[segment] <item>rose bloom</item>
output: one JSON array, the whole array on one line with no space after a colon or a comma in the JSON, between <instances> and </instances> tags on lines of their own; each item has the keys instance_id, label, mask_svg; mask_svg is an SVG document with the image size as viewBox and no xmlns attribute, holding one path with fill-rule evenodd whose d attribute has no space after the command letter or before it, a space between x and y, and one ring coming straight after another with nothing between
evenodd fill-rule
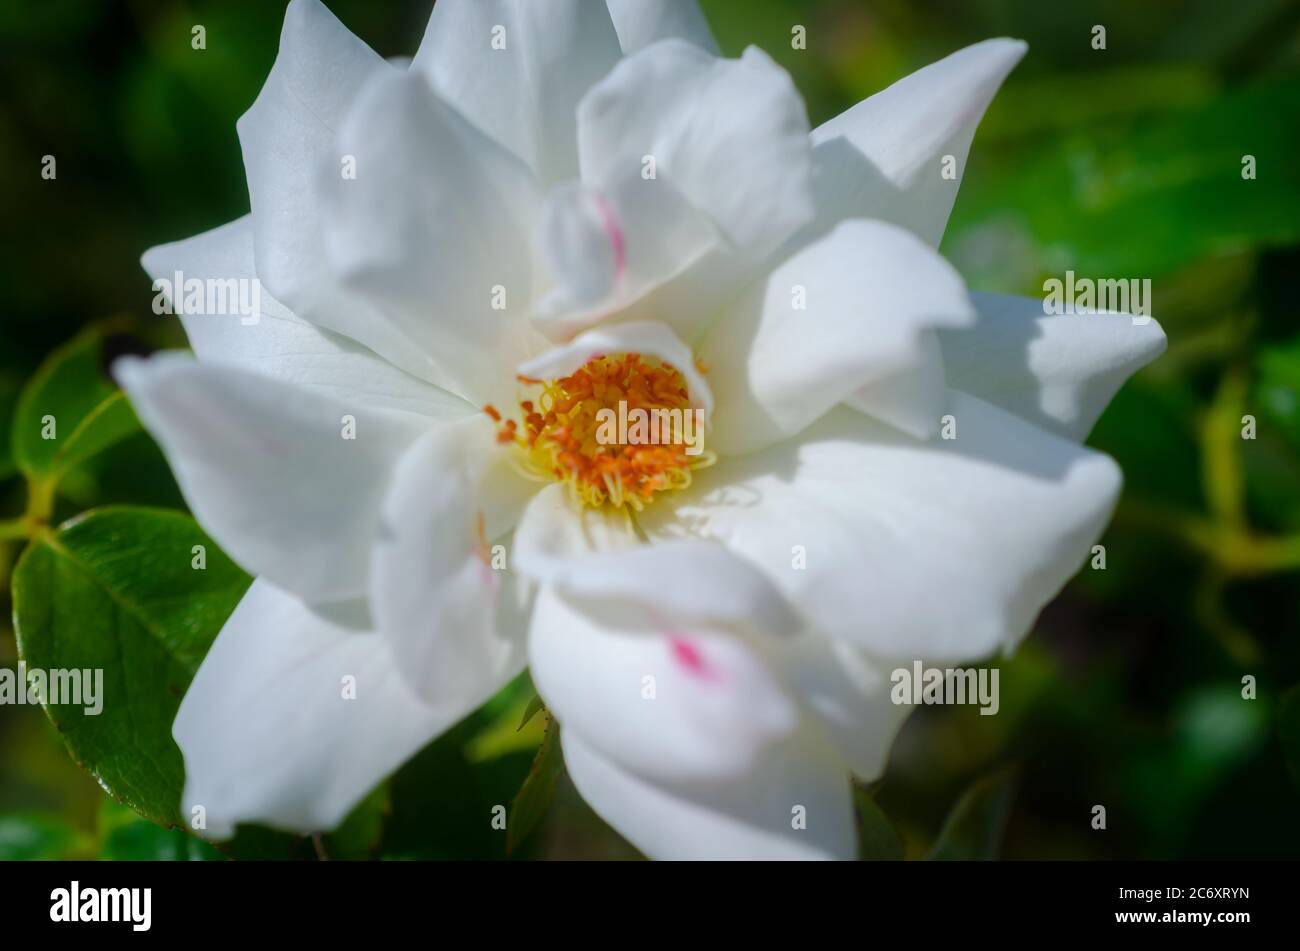
<instances>
[{"instance_id":1,"label":"rose bloom","mask_svg":"<svg viewBox=\"0 0 1300 951\"><path fill-rule=\"evenodd\" d=\"M277 60L259 97L238 123L251 201L249 216L144 255L151 276L261 281L261 320L183 316L193 352L119 362L116 373L168 457L197 520L256 580L217 638L184 700L173 729L187 767L184 807L203 806L214 838L247 821L313 833L334 827L375 785L527 667L560 732L566 769L591 807L651 858L850 858L856 852L850 778L876 779L908 707L889 700L893 668L976 660L1014 647L1100 537L1121 486L1116 464L1080 443L1123 380L1165 346L1159 324L1122 315L1043 316L1041 301L972 292L935 250L951 209L975 126L1025 44L998 38L955 52L812 130L791 78L758 48L724 60L692 0L439 0L413 62L385 62L315 0L293 0L287 11ZM596 438L599 416L619 407L700 414L703 452L674 437L652 444Z\"/></svg>"}]
</instances>

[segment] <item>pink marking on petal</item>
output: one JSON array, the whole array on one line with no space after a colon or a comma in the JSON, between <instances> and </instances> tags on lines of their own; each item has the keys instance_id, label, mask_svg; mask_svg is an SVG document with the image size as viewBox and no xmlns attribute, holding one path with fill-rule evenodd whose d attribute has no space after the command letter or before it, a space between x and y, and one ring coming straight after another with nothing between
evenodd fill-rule
<instances>
[{"instance_id":1,"label":"pink marking on petal","mask_svg":"<svg viewBox=\"0 0 1300 951\"><path fill-rule=\"evenodd\" d=\"M717 678L717 672L710 667L699 648L693 643L677 635L669 635L669 643L674 659L689 672L703 678L712 680Z\"/></svg>"},{"instance_id":2,"label":"pink marking on petal","mask_svg":"<svg viewBox=\"0 0 1300 951\"><path fill-rule=\"evenodd\" d=\"M614 208L605 196L597 194L595 198L595 202L602 219L603 226L613 248L615 259L615 281L621 280L625 270L626 262L626 249L625 236Z\"/></svg>"}]
</instances>

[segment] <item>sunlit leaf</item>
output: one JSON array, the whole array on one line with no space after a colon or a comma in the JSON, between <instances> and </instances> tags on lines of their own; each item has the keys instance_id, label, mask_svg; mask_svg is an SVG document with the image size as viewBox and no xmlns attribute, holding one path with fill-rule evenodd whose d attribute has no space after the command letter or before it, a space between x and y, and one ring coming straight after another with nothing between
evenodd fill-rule
<instances>
[{"instance_id":1,"label":"sunlit leaf","mask_svg":"<svg viewBox=\"0 0 1300 951\"><path fill-rule=\"evenodd\" d=\"M546 813L554 794L556 784L563 769L563 762L560 750L558 721L548 718L544 737L528 775L511 805L508 822L508 849L512 852L531 834Z\"/></svg>"},{"instance_id":2,"label":"sunlit leaf","mask_svg":"<svg viewBox=\"0 0 1300 951\"><path fill-rule=\"evenodd\" d=\"M19 650L30 669L103 672L99 714L90 715L85 704L49 702L44 707L74 756L113 795L140 814L166 826L176 824L185 771L170 729L183 695L213 639L250 582L187 515L161 510L121 508L94 511L34 540L13 572L15 628ZM207 567L195 569L195 547L203 546Z\"/></svg>"}]
</instances>

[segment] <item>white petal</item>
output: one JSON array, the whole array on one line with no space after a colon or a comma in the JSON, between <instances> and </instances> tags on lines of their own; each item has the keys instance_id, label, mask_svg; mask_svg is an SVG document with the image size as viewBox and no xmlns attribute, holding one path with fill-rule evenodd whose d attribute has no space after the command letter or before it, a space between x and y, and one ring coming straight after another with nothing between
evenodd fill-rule
<instances>
[{"instance_id":1,"label":"white petal","mask_svg":"<svg viewBox=\"0 0 1300 951\"><path fill-rule=\"evenodd\" d=\"M787 76L759 50L751 49L739 60L720 60L686 41L670 39L651 45L624 62L584 100L578 115L584 183L607 198L626 249L627 269L614 293L586 309L563 299L549 299L542 317L546 334L558 340L602 319L663 322L692 343L719 312L757 273L772 251L811 216L810 154L803 105Z\"/></svg>"},{"instance_id":2,"label":"white petal","mask_svg":"<svg viewBox=\"0 0 1300 951\"><path fill-rule=\"evenodd\" d=\"M665 541L647 545L638 543L624 515L570 505L562 486L546 487L529 505L514 537L516 567L569 598L538 619L539 624L584 610L592 620L565 621L561 630L535 631L534 651L546 650L549 635L562 659L549 656L539 662L547 668L572 664L577 672L599 664L589 683L606 683L611 669L634 662L663 667L672 644L651 649L639 644L623 652L613 638L603 651L591 650L574 632L605 619L621 637L651 636L660 642L665 625L699 626L746 636L790 694L821 722L849 768L868 782L881 774L892 740L911 708L892 704L886 673L855 647L810 633L798 637L805 625L757 568L713 542ZM636 744L618 731L626 720L598 707L607 701L601 690L579 701L590 705L601 724L590 731L593 736L608 728L619 740L616 759ZM631 705L630 715L640 718L645 712L643 703ZM613 704L627 707L630 699L620 691ZM694 736L703 726L697 721L690 730ZM640 612L652 609L649 619Z\"/></svg>"},{"instance_id":3,"label":"white petal","mask_svg":"<svg viewBox=\"0 0 1300 951\"><path fill-rule=\"evenodd\" d=\"M742 780L689 784L655 783L619 766L597 753L582 737L567 729L561 736L566 765L575 786L594 810L648 857L664 860L728 860L851 859L856 855L855 832L849 782L837 762L816 745L797 736L764 756L752 773ZM795 828L801 812L807 827Z\"/></svg>"},{"instance_id":4,"label":"white petal","mask_svg":"<svg viewBox=\"0 0 1300 951\"><path fill-rule=\"evenodd\" d=\"M931 245L938 246L966 167L966 159L978 122L1004 79L1028 49L1022 41L994 38L971 46L908 76L817 128L812 134L817 220L815 231L824 231L846 217L880 218L911 229ZM955 159L955 177L944 176L944 156Z\"/></svg>"},{"instance_id":5,"label":"white petal","mask_svg":"<svg viewBox=\"0 0 1300 951\"><path fill-rule=\"evenodd\" d=\"M679 371L687 384L691 407L704 409L706 423L713 410L714 403L711 389L695 365L690 349L664 324L631 322L597 327L520 365L517 373L528 378L544 380L560 378L571 374L593 359L601 355L638 354L655 357Z\"/></svg>"},{"instance_id":6,"label":"white petal","mask_svg":"<svg viewBox=\"0 0 1300 951\"><path fill-rule=\"evenodd\" d=\"M766 278L772 265L772 255L759 256L726 246L726 242L718 239L675 277L650 287L640 298L619 304L620 310L611 320L635 322L656 321L668 325L683 340L694 346L698 345L724 309L730 305L749 287Z\"/></svg>"},{"instance_id":7,"label":"white petal","mask_svg":"<svg viewBox=\"0 0 1300 951\"><path fill-rule=\"evenodd\" d=\"M518 672L523 666L522 632L528 607L526 594L514 572L493 566L489 542L497 542L512 529L524 497L536 487L510 471L508 479L494 479L490 470L504 466L506 450L496 444L492 427L483 416L434 430L419 439L399 462L384 504L378 541L373 552L371 603L376 625L412 688L428 701L477 696Z\"/></svg>"},{"instance_id":8,"label":"white petal","mask_svg":"<svg viewBox=\"0 0 1300 951\"><path fill-rule=\"evenodd\" d=\"M602 754L642 774L672 781L744 774L771 743L791 733L798 725L799 711L756 650L741 639L715 629L680 623L670 610L610 601L570 600L552 587L541 590L529 632L530 672L541 696L566 730L575 730Z\"/></svg>"},{"instance_id":9,"label":"white petal","mask_svg":"<svg viewBox=\"0 0 1300 951\"><path fill-rule=\"evenodd\" d=\"M1161 354L1166 346L1165 334L1153 318L1103 314L1044 315L1042 300L1004 295L976 293L971 296L980 316L975 326L939 334L950 386L967 391L1070 439L1083 441L1108 403L1128 377Z\"/></svg>"},{"instance_id":10,"label":"white petal","mask_svg":"<svg viewBox=\"0 0 1300 951\"><path fill-rule=\"evenodd\" d=\"M337 825L361 798L426 743L469 712L475 702L425 706L407 688L382 638L326 619L290 595L261 579L255 581L213 644L182 702L172 730L187 765L183 812L201 805L206 812L208 834L217 839L230 837L237 822L258 822L303 833L325 831Z\"/></svg>"},{"instance_id":11,"label":"white petal","mask_svg":"<svg viewBox=\"0 0 1300 951\"><path fill-rule=\"evenodd\" d=\"M795 440L699 472L691 489L663 497L638 517L650 537L678 537L688 526L693 534L717 538L760 566L819 629L887 658L970 660L1019 642L1041 609L1080 567L1109 518L1120 487L1120 472L1110 458L1066 441L972 396L954 391L950 405L958 438L919 441L849 410L835 411Z\"/></svg>"},{"instance_id":12,"label":"white petal","mask_svg":"<svg viewBox=\"0 0 1300 951\"><path fill-rule=\"evenodd\" d=\"M601 190L574 183L558 187L549 196L538 239L556 287L546 296L535 316L541 329L554 340L566 340L579 330L613 314L620 313L655 288L679 276L721 244L721 238L707 215L692 206L667 178L644 179L638 169L628 168Z\"/></svg>"},{"instance_id":13,"label":"white petal","mask_svg":"<svg viewBox=\"0 0 1300 951\"><path fill-rule=\"evenodd\" d=\"M323 176L323 223L330 260L346 286L375 304L408 348L427 355L436 368L435 379L479 406L509 400L515 389L511 368L533 349L527 319L532 293L532 233L539 200L528 170L439 99L422 73L412 71L376 77L362 92L339 132L339 148L356 159L356 179L346 179L333 170ZM360 317L338 328L380 349L381 340L368 340L371 325Z\"/></svg>"},{"instance_id":14,"label":"white petal","mask_svg":"<svg viewBox=\"0 0 1300 951\"><path fill-rule=\"evenodd\" d=\"M438 388L410 376L347 337L333 334L295 316L263 289L259 289L260 313L255 320L238 316L179 315L192 348L201 363L228 365L252 370L347 403L447 420L477 412L476 408ZM161 287L176 287L178 272L184 281L257 281L253 257L253 221L249 215L188 239L150 248L141 263L152 278L169 282Z\"/></svg>"},{"instance_id":15,"label":"white petal","mask_svg":"<svg viewBox=\"0 0 1300 951\"><path fill-rule=\"evenodd\" d=\"M147 429L162 446L186 499L199 522L241 566L311 601L351 599L366 594L370 551L387 482L399 456L428 423L407 414L392 414L319 396L261 375L227 367L197 364L189 355L170 353L143 360L124 357L113 370ZM353 417L355 438L345 438L346 417Z\"/></svg>"},{"instance_id":16,"label":"white petal","mask_svg":"<svg viewBox=\"0 0 1300 951\"><path fill-rule=\"evenodd\" d=\"M543 211L539 231L539 243L550 273L559 280L568 302L578 306L589 306L612 292L619 273L625 266L626 255L621 226L609 201L602 195L575 182L560 186L553 190Z\"/></svg>"},{"instance_id":17,"label":"white petal","mask_svg":"<svg viewBox=\"0 0 1300 951\"><path fill-rule=\"evenodd\" d=\"M659 40L674 37L689 41L709 52L717 54L717 46L707 22L696 0L606 0L624 53L629 55Z\"/></svg>"},{"instance_id":18,"label":"white petal","mask_svg":"<svg viewBox=\"0 0 1300 951\"><path fill-rule=\"evenodd\" d=\"M578 132L583 182L599 189L633 171L641 175L651 157L656 175L666 178L690 203L706 212L733 244L761 257L811 218L810 148L805 108L788 75L761 51L751 46L739 60L720 60L689 42L668 38L625 59L581 101L578 112Z\"/></svg>"},{"instance_id":19,"label":"white petal","mask_svg":"<svg viewBox=\"0 0 1300 951\"><path fill-rule=\"evenodd\" d=\"M937 331L927 328L918 334L916 351L913 361L901 368L860 387L845 400L846 404L918 438L928 438L935 434L945 413L948 394L944 363Z\"/></svg>"},{"instance_id":20,"label":"white petal","mask_svg":"<svg viewBox=\"0 0 1300 951\"><path fill-rule=\"evenodd\" d=\"M546 187L576 176L578 167L575 109L583 94L615 65L621 54L618 38L605 5L588 0L438 0L412 67L430 75L439 93L473 123L524 161Z\"/></svg>"},{"instance_id":21,"label":"white petal","mask_svg":"<svg viewBox=\"0 0 1300 951\"><path fill-rule=\"evenodd\" d=\"M875 781L883 773L893 740L912 709L911 705L895 704L891 699L890 666L872 659L856 646L840 640L818 636L789 639L774 646L783 682L804 707L815 716L849 769L864 782Z\"/></svg>"},{"instance_id":22,"label":"white petal","mask_svg":"<svg viewBox=\"0 0 1300 951\"><path fill-rule=\"evenodd\" d=\"M515 542L515 559L520 569L539 581L549 583L559 581L576 572L573 565L585 563L596 568L614 553L633 549L641 545L627 510L608 507L595 508L571 502L565 485L553 484L545 487L527 505L518 526Z\"/></svg>"},{"instance_id":23,"label":"white petal","mask_svg":"<svg viewBox=\"0 0 1300 951\"><path fill-rule=\"evenodd\" d=\"M720 319L699 351L718 402L710 448L723 453L748 453L799 431L858 390L859 407L870 412L876 395L895 418L905 414L895 407L899 396L919 415L933 407L942 389L942 376L916 376L914 392L893 390L874 395L866 385L902 371L913 372L925 362L924 331L937 326L960 326L974 319L963 281L943 259L908 232L886 223L856 220L842 223L830 235L798 252L742 298Z\"/></svg>"},{"instance_id":24,"label":"white petal","mask_svg":"<svg viewBox=\"0 0 1300 951\"><path fill-rule=\"evenodd\" d=\"M625 514L574 505L563 485L544 488L529 504L517 529L515 559L519 569L537 580L588 601L641 604L681 623L758 630L777 638L799 633L804 623L760 572L719 544L695 541L670 541L653 545L640 545Z\"/></svg>"},{"instance_id":25,"label":"white petal","mask_svg":"<svg viewBox=\"0 0 1300 951\"><path fill-rule=\"evenodd\" d=\"M252 206L257 274L269 291L301 318L356 338L415 376L436 381L434 368L378 312L340 286L331 271L326 254L320 214L319 176L323 167L340 177L345 159L337 147L336 133L360 89L375 75L397 71L352 34L317 0L293 0L286 10L278 57L256 101L237 123Z\"/></svg>"},{"instance_id":26,"label":"white petal","mask_svg":"<svg viewBox=\"0 0 1300 951\"><path fill-rule=\"evenodd\" d=\"M779 717L788 717L787 692L820 721L848 767L867 781L881 774L892 739L911 708L892 704L885 674L856 648L803 631L804 623L758 569L714 542L674 541L640 545L624 515L571 505L562 486L545 488L529 505L515 535L515 564L562 598L537 618L533 636L534 679L550 677L537 671L556 671L557 683L542 686L559 691L562 723L579 726L589 737L610 736L611 756L623 762L645 758L647 775L662 775L665 761L683 768L673 756L663 754L659 737L651 737L647 745L626 731L631 726L665 730L657 716L685 716L686 749L719 742L691 709L647 710L644 698L635 704L621 687L611 696L593 684L608 684L613 671L638 666L660 683L664 667L670 679L693 668L678 669L682 647L663 643L665 629L700 628L740 636L748 647L713 636L706 639L723 660L740 666L770 690ZM726 753L713 758L714 768L746 768L761 747L747 746L749 759L735 760L741 749L728 737ZM583 715L594 717L597 725L588 728L562 702L566 690L590 691L574 700ZM694 639L685 656L694 657L702 670L706 656ZM653 639L654 645L623 643L623 638ZM595 646L580 636L587 629L596 629ZM720 670L724 663L710 658L711 668ZM759 670L757 654L772 673ZM757 692L746 687L752 703Z\"/></svg>"}]
</instances>

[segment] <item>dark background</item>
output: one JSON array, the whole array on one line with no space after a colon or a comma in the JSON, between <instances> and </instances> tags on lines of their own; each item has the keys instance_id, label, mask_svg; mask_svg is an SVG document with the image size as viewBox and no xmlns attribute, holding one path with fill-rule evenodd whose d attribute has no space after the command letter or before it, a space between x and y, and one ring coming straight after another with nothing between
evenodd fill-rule
<instances>
[{"instance_id":1,"label":"dark background","mask_svg":"<svg viewBox=\"0 0 1300 951\"><path fill-rule=\"evenodd\" d=\"M892 824L867 852L1057 858L1300 857L1300 694L1300 576L1300 327L1295 284L1300 266L1300 4L1286 0L1096 2L863 0L705 0L703 4L726 55L757 43L793 73L815 125L913 70L977 40L1005 34L1028 40L1031 50L998 97L978 133L943 250L975 288L1041 295L1043 280L1072 268L1079 276L1149 278L1170 351L1123 389L1089 440L1123 465L1127 491L1106 538L1107 569L1085 569L1041 618L1027 645L1003 665L1001 714L981 718L974 707L923 710L908 723L874 797ZM5 230L0 281L0 520L23 512L24 489L8 454L8 421L19 389L52 350L93 323L112 330L111 352L185 344L174 321L155 318L139 255L149 246L209 229L248 210L235 121L254 99L275 57L284 3L273 0L114 2L104 0L12 0L0 6L0 200ZM480 830L483 803L508 801L527 769L538 732L513 732L529 688L521 683L427 750L378 795L375 823L356 852L398 857L503 855L500 839ZM39 709L0 706L0 858L211 856L181 832L163 832L111 801L73 761ZM60 516L109 502L184 508L159 452L140 434L79 468L61 486ZM634 854L562 784L549 818L520 854L535 856L625 856ZM328 1L352 30L385 56L414 54L431 2ZM16 663L5 584L0 588L0 665ZM0 579L5 579L21 544L0 540ZM791 50L791 25L807 26L808 50ZM44 154L58 158L57 180L39 178ZM192 25L207 27L207 50L190 48ZM1241 439L1242 415L1256 417L1257 439ZM1091 48L1093 25L1106 26L1107 49ZM1257 179L1240 177L1245 154L1256 156ZM1091 809L1106 806L1107 829L1093 830ZM1242 699L1242 677L1256 678L1257 699Z\"/></svg>"}]
</instances>

